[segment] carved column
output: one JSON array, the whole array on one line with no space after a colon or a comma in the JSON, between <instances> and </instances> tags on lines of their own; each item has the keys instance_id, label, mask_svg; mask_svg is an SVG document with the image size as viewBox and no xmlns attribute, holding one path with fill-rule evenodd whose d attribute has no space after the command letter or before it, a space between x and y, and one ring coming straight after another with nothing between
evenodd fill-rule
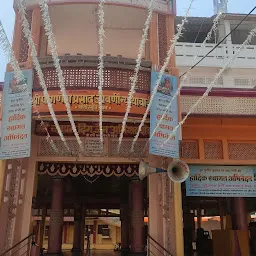
<instances>
[{"instance_id":1,"label":"carved column","mask_svg":"<svg viewBox=\"0 0 256 256\"><path fill-rule=\"evenodd\" d=\"M20 236L19 230L18 228L21 221L20 218L20 212L21 210L18 203L19 199L20 182L21 172L21 164L16 160L8 160L6 167L5 188L2 205L1 204L0 213L1 221L0 230L2 235L0 241L0 249L4 250L8 249L14 245L19 240Z\"/></svg>"},{"instance_id":2,"label":"carved column","mask_svg":"<svg viewBox=\"0 0 256 256\"><path fill-rule=\"evenodd\" d=\"M82 204L82 208L81 219L82 219L81 224L81 235L80 237L82 253L84 253L84 249L85 235L85 221L86 213L85 209L86 209L84 204Z\"/></svg>"},{"instance_id":3,"label":"carved column","mask_svg":"<svg viewBox=\"0 0 256 256\"><path fill-rule=\"evenodd\" d=\"M42 219L40 223L40 230L39 245L40 249L44 248L43 247L44 237L45 228L46 216L47 211L46 207L43 207L42 212Z\"/></svg>"},{"instance_id":4,"label":"carved column","mask_svg":"<svg viewBox=\"0 0 256 256\"><path fill-rule=\"evenodd\" d=\"M80 204L75 204L74 211L74 229L73 242L72 255L75 256L80 256L82 252L81 238L82 230L82 205Z\"/></svg>"},{"instance_id":5,"label":"carved column","mask_svg":"<svg viewBox=\"0 0 256 256\"><path fill-rule=\"evenodd\" d=\"M128 184L128 180L125 179L122 184L121 201L120 209L121 217L121 256L127 256L129 253L129 202L128 204L129 197Z\"/></svg>"},{"instance_id":6,"label":"carved column","mask_svg":"<svg viewBox=\"0 0 256 256\"><path fill-rule=\"evenodd\" d=\"M121 256L127 256L129 252L129 207L127 203L121 205Z\"/></svg>"},{"instance_id":7,"label":"carved column","mask_svg":"<svg viewBox=\"0 0 256 256\"><path fill-rule=\"evenodd\" d=\"M193 254L192 242L194 241L195 228L194 215L194 214L190 212L190 209L188 204L184 204L183 209L183 214L184 232L184 249L185 255L192 256Z\"/></svg>"},{"instance_id":8,"label":"carved column","mask_svg":"<svg viewBox=\"0 0 256 256\"><path fill-rule=\"evenodd\" d=\"M248 230L247 215L247 211L246 206L245 199L241 197L231 198L231 203L232 211L231 215L232 221L232 226L233 230Z\"/></svg>"},{"instance_id":9,"label":"carved column","mask_svg":"<svg viewBox=\"0 0 256 256\"><path fill-rule=\"evenodd\" d=\"M48 254L55 255L61 255L62 238L63 224L63 200L64 184L63 179L58 177L54 177L52 181L53 182L52 187L52 201L51 205L50 224L49 232L48 249Z\"/></svg>"},{"instance_id":10,"label":"carved column","mask_svg":"<svg viewBox=\"0 0 256 256\"><path fill-rule=\"evenodd\" d=\"M131 256L140 255L145 255L144 246L145 248L144 235L144 214L143 193L143 182L136 179L137 180L132 180L130 185L131 193L131 207L132 205L131 214L131 232L132 230L131 239L131 250L130 254Z\"/></svg>"}]
</instances>

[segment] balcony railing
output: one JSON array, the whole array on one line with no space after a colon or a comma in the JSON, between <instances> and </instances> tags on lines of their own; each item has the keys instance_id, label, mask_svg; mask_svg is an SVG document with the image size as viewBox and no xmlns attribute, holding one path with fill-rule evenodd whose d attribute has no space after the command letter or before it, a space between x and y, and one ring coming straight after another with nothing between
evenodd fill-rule
<instances>
[{"instance_id":1,"label":"balcony railing","mask_svg":"<svg viewBox=\"0 0 256 256\"><path fill-rule=\"evenodd\" d=\"M69 55L60 57L60 63L62 67L65 85L68 89L85 89L83 88L98 89L98 77L97 73L98 57L92 56L70 56ZM103 89L111 89L130 90L131 82L130 78L134 75L134 69L137 62L133 59L124 58L120 56L118 57L105 56L104 61L104 80ZM57 74L51 57L40 57L39 61L42 68L46 84L48 88L59 88ZM137 83L136 87L136 91L141 92L149 92L150 84L150 80L151 62L147 61L142 61ZM41 89L37 76L35 76L34 83L34 89Z\"/></svg>"},{"instance_id":2,"label":"balcony railing","mask_svg":"<svg viewBox=\"0 0 256 256\"><path fill-rule=\"evenodd\" d=\"M201 49L201 44L195 43L178 43L176 46L176 56L177 66L190 66L195 63L194 57L198 55L197 61L199 60L211 50L215 47L215 44L206 44L205 48ZM227 61L227 60L231 58L236 54L239 49L241 45L230 45L224 44L219 46L201 62L198 66L205 67L220 67L224 65ZM256 46L252 45L248 45L250 46L245 46L243 51L239 54L235 60L232 65L233 68L256 68Z\"/></svg>"}]
</instances>

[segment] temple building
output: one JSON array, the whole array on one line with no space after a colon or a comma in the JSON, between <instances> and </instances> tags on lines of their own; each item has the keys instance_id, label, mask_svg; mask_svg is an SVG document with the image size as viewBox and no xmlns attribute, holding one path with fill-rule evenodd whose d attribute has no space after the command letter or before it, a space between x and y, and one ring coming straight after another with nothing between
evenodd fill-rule
<instances>
[{"instance_id":1,"label":"temple building","mask_svg":"<svg viewBox=\"0 0 256 256\"><path fill-rule=\"evenodd\" d=\"M219 77L209 95L202 101L188 118L179 131L179 158L190 167L190 177L183 183L173 182L166 173L145 174L144 179L139 179L139 165L142 160L153 167L165 170L174 159L150 154L148 144L150 133L150 116L148 116L134 147L134 152L130 151L140 123L149 103L152 71L159 71L163 65L177 27L184 17L176 16L176 1L156 0L131 108L120 149L119 138L137 58L140 42L148 13L148 1L107 0L104 6L104 66L102 131L104 136L103 149L100 140L98 92L99 79L98 74L99 57L98 34L98 1L48 0L50 16L66 90L77 130L81 140L83 152L74 134L59 86L58 75L53 60L40 8L36 0L25 0L26 12L44 81L59 125L58 129L50 111L40 78L33 62L33 50L23 30L22 18L16 0L14 6L16 16L13 43L14 53L21 69L31 72L34 104L32 112L30 157L0 160L0 235L0 250L3 252L33 234L32 255L38 255L43 248L46 255L87 255L88 250L97 255L114 255L131 256L192 255L196 245L196 232L201 228L208 232L207 247L212 256L230 255L239 250L242 256L249 256L249 223L254 217L255 205L252 170L256 163L256 104L255 81L256 38L244 48L227 70ZM237 52L256 22L256 16L252 15L245 20L243 25L228 35L245 15L239 14L222 14L213 35L200 53L201 45L211 28L216 17L190 17L172 55L165 73L182 80L184 73L198 60L211 50L210 54L193 69L182 85L181 94L178 98L177 114L179 121L185 116L214 80L216 74ZM252 187L242 187L241 194L227 196L224 186L240 181ZM224 187L213 187L203 182L207 179L215 180ZM206 172L224 172L225 176L206 176ZM6 72L13 72L12 66L8 63ZM225 41L215 49L216 44L226 37ZM174 89L168 83L163 90ZM39 112L44 124L38 117ZM61 130L63 138L59 134Z\"/></svg>"}]
</instances>

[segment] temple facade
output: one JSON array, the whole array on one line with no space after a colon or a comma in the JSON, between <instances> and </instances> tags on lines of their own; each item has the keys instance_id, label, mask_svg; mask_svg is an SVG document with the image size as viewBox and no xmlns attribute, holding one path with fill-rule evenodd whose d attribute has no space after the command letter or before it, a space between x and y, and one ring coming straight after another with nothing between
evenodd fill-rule
<instances>
[{"instance_id":1,"label":"temple facade","mask_svg":"<svg viewBox=\"0 0 256 256\"><path fill-rule=\"evenodd\" d=\"M149 117L143 127L132 154L129 150L150 98L151 71L161 69L175 32L175 25L179 24L182 18L176 17L175 4L170 1L156 1L132 106L120 151L118 149L118 138L121 131L130 85L130 79L133 75L140 42L147 14L146 1L105 1L104 74L103 92L104 96L103 123L104 144L102 150L99 138L98 77L98 2L94 1L49 0L49 10L58 53L72 112L85 152L81 152L68 118L63 98L60 91L57 74L52 59L39 7L36 0L26 0L27 15L42 72L59 125L70 151L65 146L51 117L41 85L32 63L31 48L22 30L22 24L18 7L14 4L16 15L13 49L22 70L33 70L33 99L36 106L58 151L52 147L46 132L33 109L33 117L31 133L31 154L29 158L2 160L0 164L0 234L0 248L3 252L33 232L37 246L50 255L59 255L66 251L71 251L73 255L82 255L90 243L90 249L120 250L122 255L189 255L195 236L195 229L204 226L204 217L217 215L218 229L229 234L235 230L239 231L238 243L245 253L249 250L248 219L249 213L254 210L253 197L246 200L242 197L225 198L216 196L206 197L187 196L185 184L173 183L165 173L150 175L143 180L138 180L139 164L142 159L151 166L166 169L172 159L149 154L148 149L144 150L150 135ZM255 134L256 122L254 118L256 109L254 72L256 47L254 40L251 46L247 46L231 66L218 80L208 97L202 101L182 127L180 139L180 158L193 169L197 166L212 167L239 166L246 167L256 165L256 138ZM231 36L195 68L183 86L179 100L179 120L183 117L204 93L218 71L235 53L246 37L254 21L253 15L241 29ZM214 18L190 18L170 60L166 73L179 78L192 65L202 43L213 23ZM214 35L198 58L213 48L239 21L240 15L223 14ZM6 71L13 71L9 64Z\"/></svg>"}]
</instances>

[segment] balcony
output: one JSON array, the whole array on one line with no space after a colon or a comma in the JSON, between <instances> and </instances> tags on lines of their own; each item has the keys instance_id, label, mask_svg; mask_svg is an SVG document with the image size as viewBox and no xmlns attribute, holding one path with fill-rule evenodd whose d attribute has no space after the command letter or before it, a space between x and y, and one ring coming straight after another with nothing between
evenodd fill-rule
<instances>
[{"instance_id":1,"label":"balcony","mask_svg":"<svg viewBox=\"0 0 256 256\"><path fill-rule=\"evenodd\" d=\"M211 50L215 47L215 44L207 44L203 50L200 50L202 44L194 43L178 43L176 46L176 56L177 66L181 67L184 66L190 66L195 63L194 56L198 56L197 62L199 60ZM240 45L231 45L223 44L218 47L197 66L202 67L221 67L231 58L239 51ZM238 56L232 64L232 68L256 68L256 45L247 45L244 49Z\"/></svg>"},{"instance_id":2,"label":"balcony","mask_svg":"<svg viewBox=\"0 0 256 256\"><path fill-rule=\"evenodd\" d=\"M61 64L65 81L65 86L69 89L98 89L98 77L97 72L98 60L98 56L68 56L60 56L60 64ZM134 70L136 63L135 59L131 59L120 56L117 57L107 56L104 59L104 82L103 89L109 89L129 91L130 89L130 79L134 74ZM41 65L47 86L50 90L59 88L58 80L56 71L54 67L52 58L51 56L38 58ZM139 74L136 91L145 93L149 93L150 85L150 80L151 62L143 60L141 64L141 70ZM35 76L34 85L34 90L41 90L37 75Z\"/></svg>"},{"instance_id":3,"label":"balcony","mask_svg":"<svg viewBox=\"0 0 256 256\"><path fill-rule=\"evenodd\" d=\"M137 0L133 1L129 0L106 0L106 4L110 4L127 6L132 7L147 8L148 4L148 1L142 0ZM170 2L172 1L164 0L156 0L155 3L155 11L163 13L171 13L173 8L171 3ZM65 4L78 3L90 3L94 2L97 3L100 1L96 0L80 0L76 1L72 0L48 0L48 3L52 5L60 4L61 3ZM36 0L25 0L26 5L27 7L31 7L36 6L38 1ZM14 0L15 4L16 0Z\"/></svg>"}]
</instances>

